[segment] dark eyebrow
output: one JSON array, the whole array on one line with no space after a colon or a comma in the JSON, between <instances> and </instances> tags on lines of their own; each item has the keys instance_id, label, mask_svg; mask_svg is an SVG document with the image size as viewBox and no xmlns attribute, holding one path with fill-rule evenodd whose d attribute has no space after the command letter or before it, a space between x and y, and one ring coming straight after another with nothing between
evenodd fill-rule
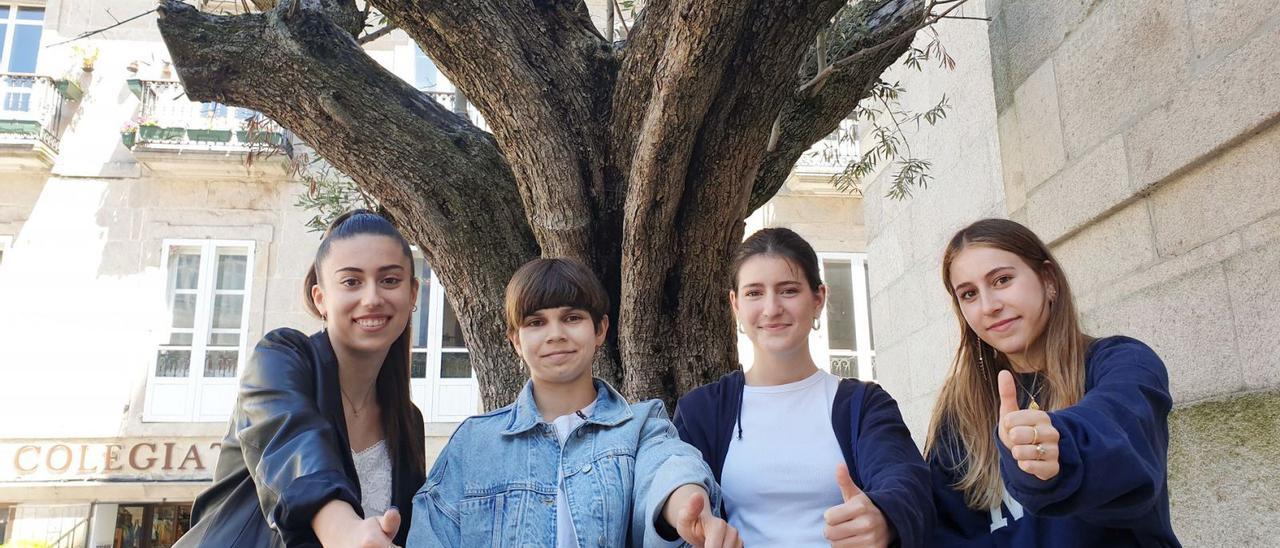
<instances>
[{"instance_id":1,"label":"dark eyebrow","mask_svg":"<svg viewBox=\"0 0 1280 548\"><path fill-rule=\"evenodd\" d=\"M998 266L988 271L984 276L984 278L990 277L990 276L998 271L1006 269L1013 269L1013 266Z\"/></svg>"},{"instance_id":2,"label":"dark eyebrow","mask_svg":"<svg viewBox=\"0 0 1280 548\"><path fill-rule=\"evenodd\" d=\"M377 272L384 272L394 270L405 270L405 267L401 265L387 265L379 268ZM349 272L358 273L363 273L364 271L357 267L343 267L335 270L335 273Z\"/></svg>"}]
</instances>

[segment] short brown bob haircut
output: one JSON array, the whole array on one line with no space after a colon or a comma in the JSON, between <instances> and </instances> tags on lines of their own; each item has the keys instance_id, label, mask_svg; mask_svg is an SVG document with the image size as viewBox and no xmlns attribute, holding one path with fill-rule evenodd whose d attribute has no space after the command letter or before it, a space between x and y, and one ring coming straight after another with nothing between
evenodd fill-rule
<instances>
[{"instance_id":1,"label":"short brown bob haircut","mask_svg":"<svg viewBox=\"0 0 1280 548\"><path fill-rule=\"evenodd\" d=\"M530 261L517 270L507 285L505 295L505 308L508 337L518 331L525 318L541 309L568 307L582 309L589 314L597 331L608 311L609 300L600 281L585 265L575 259L565 258L538 258Z\"/></svg>"}]
</instances>

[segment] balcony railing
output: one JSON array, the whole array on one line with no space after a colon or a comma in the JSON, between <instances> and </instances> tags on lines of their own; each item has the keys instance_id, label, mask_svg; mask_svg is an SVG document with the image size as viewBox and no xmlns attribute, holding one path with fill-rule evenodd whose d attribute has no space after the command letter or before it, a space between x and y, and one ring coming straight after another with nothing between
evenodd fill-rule
<instances>
[{"instance_id":1,"label":"balcony railing","mask_svg":"<svg viewBox=\"0 0 1280 548\"><path fill-rule=\"evenodd\" d=\"M140 80L130 82L131 89L141 97L141 125L138 129L137 144L151 148L227 150L246 149L253 145L278 144L288 137L280 126L259 113L250 109L229 106L214 102L195 102L187 99L183 86L177 81ZM257 120L257 124L250 124L248 120Z\"/></svg>"},{"instance_id":2,"label":"balcony railing","mask_svg":"<svg viewBox=\"0 0 1280 548\"><path fill-rule=\"evenodd\" d=\"M256 111L210 102L195 102L186 98L185 91L180 82L163 80L139 80L129 83L142 100L141 119L144 123L139 129L137 139L139 145L157 148L244 148L254 144L267 142L277 145L286 135L285 130ZM455 92L426 90L425 93L448 109L454 110ZM467 105L468 119L478 127L488 131L486 121L474 107ZM254 117L261 122L252 136L247 129L245 121Z\"/></svg>"},{"instance_id":3,"label":"balcony railing","mask_svg":"<svg viewBox=\"0 0 1280 548\"><path fill-rule=\"evenodd\" d=\"M40 143L52 151L57 152L59 141L56 132L60 125L62 100L52 79L45 76L0 73L0 142L13 143Z\"/></svg>"},{"instance_id":4,"label":"balcony railing","mask_svg":"<svg viewBox=\"0 0 1280 548\"><path fill-rule=\"evenodd\" d=\"M844 120L838 129L823 139L811 146L809 150L803 153L795 165L795 171L805 173L839 173L848 165L860 157L856 126L851 120Z\"/></svg>"}]
</instances>

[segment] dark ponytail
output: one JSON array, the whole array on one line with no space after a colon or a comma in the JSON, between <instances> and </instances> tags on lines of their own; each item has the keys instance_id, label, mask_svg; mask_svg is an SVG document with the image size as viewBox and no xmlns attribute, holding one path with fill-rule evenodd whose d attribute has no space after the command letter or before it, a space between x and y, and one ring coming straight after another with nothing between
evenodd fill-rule
<instances>
[{"instance_id":1,"label":"dark ponytail","mask_svg":"<svg viewBox=\"0 0 1280 548\"><path fill-rule=\"evenodd\" d=\"M425 451L423 437L415 434L422 431L422 424L412 424L422 420L414 414L410 394L410 378L412 317L401 334L392 345L375 381L375 394L381 410L382 425L387 442L387 448L393 459L406 451L410 454L412 466L417 474L425 474ZM314 316L322 317L312 297L312 288L320 283L319 266L328 255L333 242L361 235L379 235L389 237L399 244L410 265L410 279L415 279L414 264L411 248L407 240L386 218L366 210L353 210L336 218L325 231L313 262L305 277L303 291L305 304Z\"/></svg>"}]
</instances>

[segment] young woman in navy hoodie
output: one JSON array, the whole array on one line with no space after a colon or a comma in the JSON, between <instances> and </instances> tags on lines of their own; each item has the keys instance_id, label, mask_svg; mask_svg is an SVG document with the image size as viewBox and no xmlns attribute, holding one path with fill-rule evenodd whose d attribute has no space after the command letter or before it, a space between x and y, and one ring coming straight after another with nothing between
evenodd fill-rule
<instances>
[{"instance_id":1,"label":"young woman in navy hoodie","mask_svg":"<svg viewBox=\"0 0 1280 548\"><path fill-rule=\"evenodd\" d=\"M735 283L728 295L740 329L754 344L754 364L746 373L736 371L711 384L697 388L679 400L674 423L682 438L699 449L721 485L724 510L746 546L925 546L934 520L927 468L902 419L895 401L876 383L842 379L818 368L809 352L809 334L816 329L826 297L813 248L793 231L781 227L759 230L740 245L731 266Z\"/></svg>"},{"instance_id":2,"label":"young woman in navy hoodie","mask_svg":"<svg viewBox=\"0 0 1280 548\"><path fill-rule=\"evenodd\" d=\"M1121 546L1180 546L1171 527L1166 476L1168 435L1167 418L1171 405L1166 368L1152 350L1141 342L1125 337L1092 338L1081 332L1066 277L1045 245L1028 228L1008 220L983 219L957 232L946 249L942 264L943 283L950 295L961 332L956 356L935 408L924 451L931 469L938 521L930 546L1034 546L1038 547Z\"/></svg>"}]
</instances>

